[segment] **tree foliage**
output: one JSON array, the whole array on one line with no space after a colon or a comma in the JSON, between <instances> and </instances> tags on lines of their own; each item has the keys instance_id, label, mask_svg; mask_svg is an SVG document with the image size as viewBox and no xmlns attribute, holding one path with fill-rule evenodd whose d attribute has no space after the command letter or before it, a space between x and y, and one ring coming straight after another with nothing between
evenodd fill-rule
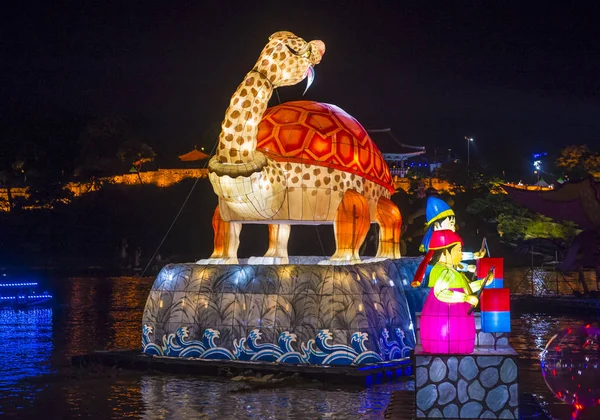
<instances>
[{"instance_id":1,"label":"tree foliage","mask_svg":"<svg viewBox=\"0 0 600 420\"><path fill-rule=\"evenodd\" d=\"M600 157L598 153L594 152L586 145L570 145L561 150L560 155L556 161L556 166L563 171L570 178L576 180L591 175L597 178L600 177Z\"/></svg>"},{"instance_id":2,"label":"tree foliage","mask_svg":"<svg viewBox=\"0 0 600 420\"><path fill-rule=\"evenodd\" d=\"M128 140L120 146L117 152L117 157L124 163L134 165L139 171L143 164L154 161L156 154L152 147L145 143L135 140Z\"/></svg>"},{"instance_id":3,"label":"tree foliage","mask_svg":"<svg viewBox=\"0 0 600 420\"><path fill-rule=\"evenodd\" d=\"M6 156L3 160L3 166L0 170L0 188L6 189L7 205L8 212L33 206L35 207L51 205L54 200L63 202L69 198L69 193L64 189L63 174L57 165L49 159L47 150L40 147L39 143L31 141L25 141L17 148L12 151L12 156ZM26 189L30 198L25 198L22 194L14 197L13 192L15 188Z\"/></svg>"},{"instance_id":4,"label":"tree foliage","mask_svg":"<svg viewBox=\"0 0 600 420\"><path fill-rule=\"evenodd\" d=\"M591 175L595 178L600 178L600 155L595 154L597 155L592 155L587 157L584 162L584 169Z\"/></svg>"},{"instance_id":5,"label":"tree foliage","mask_svg":"<svg viewBox=\"0 0 600 420\"><path fill-rule=\"evenodd\" d=\"M493 194L489 193L483 197L472 200L467 207L467 211L469 214L476 215L488 223L497 223L497 220L500 215L507 215L511 217L525 217L529 211L525 208L518 205L504 194Z\"/></svg>"},{"instance_id":6,"label":"tree foliage","mask_svg":"<svg viewBox=\"0 0 600 420\"><path fill-rule=\"evenodd\" d=\"M579 231L575 223L567 221L557 222L552 219L537 213L532 212L525 208L514 203L506 194L488 194L487 196L473 200L467 208L468 213L478 216L488 223L495 226L499 236L507 241L516 241L540 238L557 240L567 242L571 241Z\"/></svg>"},{"instance_id":7,"label":"tree foliage","mask_svg":"<svg viewBox=\"0 0 600 420\"><path fill-rule=\"evenodd\" d=\"M464 192L478 195L482 195L491 191L496 192L500 192L501 188L502 180L492 172L489 168L473 164L468 166L463 162L451 162L443 164L435 170L435 176L441 179L448 181L453 187L453 192L458 193Z\"/></svg>"},{"instance_id":8,"label":"tree foliage","mask_svg":"<svg viewBox=\"0 0 600 420\"><path fill-rule=\"evenodd\" d=\"M126 172L134 165L139 172L143 164L154 161L156 154L152 147L142 141L136 133L121 119L112 117L95 120L87 125L82 132L79 139L81 148L75 175L87 181L97 182L98 178Z\"/></svg>"},{"instance_id":9,"label":"tree foliage","mask_svg":"<svg viewBox=\"0 0 600 420\"><path fill-rule=\"evenodd\" d=\"M502 213L498 218L498 223L497 227L499 235L509 240L550 239L566 242L570 242L580 230L578 230L575 223L569 221L557 222L552 219L536 213L532 213L529 217L522 216L516 217Z\"/></svg>"}]
</instances>

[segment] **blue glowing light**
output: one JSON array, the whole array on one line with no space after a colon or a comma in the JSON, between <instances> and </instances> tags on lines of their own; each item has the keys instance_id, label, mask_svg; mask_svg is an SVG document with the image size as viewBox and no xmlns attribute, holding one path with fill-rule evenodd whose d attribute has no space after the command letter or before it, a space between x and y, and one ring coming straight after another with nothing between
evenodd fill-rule
<instances>
[{"instance_id":1,"label":"blue glowing light","mask_svg":"<svg viewBox=\"0 0 600 420\"><path fill-rule=\"evenodd\" d=\"M0 283L0 287L25 287L25 286L29 287L33 287L38 286L38 283L34 283L33 282L29 283Z\"/></svg>"},{"instance_id":2,"label":"blue glowing light","mask_svg":"<svg viewBox=\"0 0 600 420\"><path fill-rule=\"evenodd\" d=\"M29 299L33 299L52 298L52 295L46 294L42 294L44 295L30 295L26 297ZM12 300L17 298L17 296L4 296L0 297L1 300ZM21 295L19 295L18 298L23 299L27 296Z\"/></svg>"}]
</instances>

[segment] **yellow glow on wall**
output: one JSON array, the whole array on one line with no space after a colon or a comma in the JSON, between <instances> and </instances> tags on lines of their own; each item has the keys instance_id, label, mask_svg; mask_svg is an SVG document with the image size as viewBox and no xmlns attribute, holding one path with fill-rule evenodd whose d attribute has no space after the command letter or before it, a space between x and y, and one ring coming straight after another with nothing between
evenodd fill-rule
<instances>
[{"instance_id":1,"label":"yellow glow on wall","mask_svg":"<svg viewBox=\"0 0 600 420\"><path fill-rule=\"evenodd\" d=\"M150 171L138 173L131 173L100 178L99 185L105 183L129 186L140 185L140 178L143 185L154 185L163 188L170 187L186 179L207 178L208 174L208 169L191 169L160 169L157 171ZM70 182L65 185L65 189L69 190L76 197L98 190L97 186L88 182ZM6 188L0 188L0 211L9 211L8 194ZM22 197L27 199L30 195L27 188L12 188L11 191L13 198ZM35 207L30 206L25 209L32 209Z\"/></svg>"},{"instance_id":2,"label":"yellow glow on wall","mask_svg":"<svg viewBox=\"0 0 600 420\"><path fill-rule=\"evenodd\" d=\"M151 184L160 187L168 187L190 178L203 178L207 177L207 169L160 169L157 171L152 171L142 172L138 174L134 173L119 175L107 178L109 182L117 184L134 185L140 185L140 176L142 184Z\"/></svg>"}]
</instances>

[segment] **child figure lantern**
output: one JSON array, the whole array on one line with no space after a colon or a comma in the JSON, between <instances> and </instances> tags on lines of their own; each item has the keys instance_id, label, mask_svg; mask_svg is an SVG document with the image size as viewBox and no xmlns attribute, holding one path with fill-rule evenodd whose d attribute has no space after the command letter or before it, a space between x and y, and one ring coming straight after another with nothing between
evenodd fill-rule
<instances>
[{"instance_id":1,"label":"child figure lantern","mask_svg":"<svg viewBox=\"0 0 600 420\"><path fill-rule=\"evenodd\" d=\"M432 267L428 263L434 252L430 246L433 233L440 230L447 230L456 231L456 225L455 214L451 207L443 200L434 196L430 196L427 201L425 212L426 218L426 230L421 244L419 250L427 254L418 269L412 284L413 287L428 287L428 281ZM474 272L477 266L464 263L464 261L475 260L481 258L485 255L485 250L483 249L477 252L462 252L461 261L455 268L459 271L467 271Z\"/></svg>"},{"instance_id":2,"label":"child figure lantern","mask_svg":"<svg viewBox=\"0 0 600 420\"><path fill-rule=\"evenodd\" d=\"M456 269L462 258L462 250L463 242L459 235L448 229L433 231L429 242L430 256L429 264L433 266L430 274L429 285L431 289L423 307L420 324L421 338L423 352L441 354L469 354L473 352L476 332L474 316L471 308L477 306L479 301L476 293L482 286L484 280L471 281L462 273Z\"/></svg>"}]
</instances>

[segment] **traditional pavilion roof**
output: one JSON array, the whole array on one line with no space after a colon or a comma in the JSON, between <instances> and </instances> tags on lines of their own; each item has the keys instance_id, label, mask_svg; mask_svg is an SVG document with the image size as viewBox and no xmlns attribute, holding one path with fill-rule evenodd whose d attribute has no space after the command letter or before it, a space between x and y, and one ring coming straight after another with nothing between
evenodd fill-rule
<instances>
[{"instance_id":1,"label":"traditional pavilion roof","mask_svg":"<svg viewBox=\"0 0 600 420\"><path fill-rule=\"evenodd\" d=\"M193 149L193 150L189 152L182 155L178 156L181 161L186 162L198 161L207 159L210 156L196 149Z\"/></svg>"}]
</instances>

